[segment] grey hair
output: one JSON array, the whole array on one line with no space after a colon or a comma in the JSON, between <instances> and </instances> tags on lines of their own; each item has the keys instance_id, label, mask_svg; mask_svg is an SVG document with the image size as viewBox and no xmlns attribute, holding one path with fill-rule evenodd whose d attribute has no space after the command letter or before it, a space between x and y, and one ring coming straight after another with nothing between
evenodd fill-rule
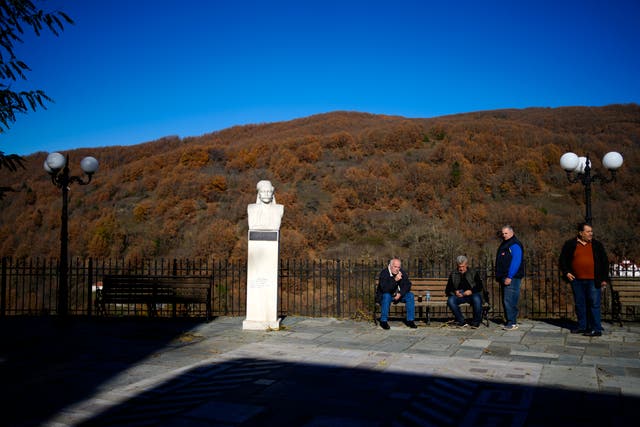
<instances>
[{"instance_id":1,"label":"grey hair","mask_svg":"<svg viewBox=\"0 0 640 427\"><path fill-rule=\"evenodd\" d=\"M459 255L456 259L457 264L460 265L468 262L468 258L467 257L463 255Z\"/></svg>"},{"instance_id":2,"label":"grey hair","mask_svg":"<svg viewBox=\"0 0 640 427\"><path fill-rule=\"evenodd\" d=\"M506 224L501 227L501 230L507 229L511 231L512 232L514 231L513 227L510 225Z\"/></svg>"}]
</instances>

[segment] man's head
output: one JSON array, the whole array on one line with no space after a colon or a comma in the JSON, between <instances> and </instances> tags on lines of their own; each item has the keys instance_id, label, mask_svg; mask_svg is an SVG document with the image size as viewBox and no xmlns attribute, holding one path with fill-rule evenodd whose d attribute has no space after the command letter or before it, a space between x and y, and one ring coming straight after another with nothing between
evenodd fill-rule
<instances>
[{"instance_id":1,"label":"man's head","mask_svg":"<svg viewBox=\"0 0 640 427\"><path fill-rule=\"evenodd\" d=\"M460 273L464 273L467 271L468 267L468 259L465 255L461 255L456 258L457 268L457 269Z\"/></svg>"},{"instance_id":2,"label":"man's head","mask_svg":"<svg viewBox=\"0 0 640 427\"><path fill-rule=\"evenodd\" d=\"M593 228L587 223L583 222L578 224L577 228L578 234L578 238L584 242L588 242L592 241L593 237Z\"/></svg>"},{"instance_id":3,"label":"man's head","mask_svg":"<svg viewBox=\"0 0 640 427\"><path fill-rule=\"evenodd\" d=\"M507 240L513 237L514 236L514 232L513 228L509 225L502 226L501 233L503 240Z\"/></svg>"},{"instance_id":4,"label":"man's head","mask_svg":"<svg viewBox=\"0 0 640 427\"><path fill-rule=\"evenodd\" d=\"M391 274L395 275L396 274L400 271L401 265L401 261L397 258L392 258L389 262L389 269L391 273Z\"/></svg>"},{"instance_id":5,"label":"man's head","mask_svg":"<svg viewBox=\"0 0 640 427\"><path fill-rule=\"evenodd\" d=\"M267 204L271 203L273 199L274 190L275 190L270 181L266 180L262 180L257 183L256 189L258 193L257 196L257 202L261 202Z\"/></svg>"}]
</instances>

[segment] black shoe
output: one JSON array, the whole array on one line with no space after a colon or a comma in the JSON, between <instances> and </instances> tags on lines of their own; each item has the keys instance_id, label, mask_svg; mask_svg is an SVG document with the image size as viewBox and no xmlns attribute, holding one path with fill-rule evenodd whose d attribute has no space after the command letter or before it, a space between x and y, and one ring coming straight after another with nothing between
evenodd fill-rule
<instances>
[{"instance_id":1,"label":"black shoe","mask_svg":"<svg viewBox=\"0 0 640 427\"><path fill-rule=\"evenodd\" d=\"M380 325L383 329L388 330L390 329L390 327L388 323L384 321L382 321L381 320Z\"/></svg>"},{"instance_id":2,"label":"black shoe","mask_svg":"<svg viewBox=\"0 0 640 427\"><path fill-rule=\"evenodd\" d=\"M572 334L582 334L586 333L586 330L582 329L574 329L569 332Z\"/></svg>"},{"instance_id":3,"label":"black shoe","mask_svg":"<svg viewBox=\"0 0 640 427\"><path fill-rule=\"evenodd\" d=\"M597 331L593 330L593 331L586 332L582 335L584 336L593 337L597 337L602 336L602 332L601 331Z\"/></svg>"},{"instance_id":4,"label":"black shoe","mask_svg":"<svg viewBox=\"0 0 640 427\"><path fill-rule=\"evenodd\" d=\"M415 329L417 328L417 325L413 322L415 321L405 321L405 325L410 328Z\"/></svg>"},{"instance_id":5,"label":"black shoe","mask_svg":"<svg viewBox=\"0 0 640 427\"><path fill-rule=\"evenodd\" d=\"M474 329L479 327L480 325L480 323L478 322L473 322L471 325L472 329L473 327Z\"/></svg>"}]
</instances>

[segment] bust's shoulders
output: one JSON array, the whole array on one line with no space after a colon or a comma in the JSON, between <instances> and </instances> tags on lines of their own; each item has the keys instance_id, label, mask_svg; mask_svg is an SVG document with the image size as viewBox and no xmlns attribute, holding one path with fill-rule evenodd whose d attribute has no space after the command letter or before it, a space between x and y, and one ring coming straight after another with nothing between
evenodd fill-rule
<instances>
[{"instance_id":1,"label":"bust's shoulders","mask_svg":"<svg viewBox=\"0 0 640 427\"><path fill-rule=\"evenodd\" d=\"M251 203L253 204L248 204L248 207L251 208L258 208L262 207L266 209L275 208L279 208L277 209L283 208L283 205L282 204L272 203L268 204L262 203Z\"/></svg>"}]
</instances>

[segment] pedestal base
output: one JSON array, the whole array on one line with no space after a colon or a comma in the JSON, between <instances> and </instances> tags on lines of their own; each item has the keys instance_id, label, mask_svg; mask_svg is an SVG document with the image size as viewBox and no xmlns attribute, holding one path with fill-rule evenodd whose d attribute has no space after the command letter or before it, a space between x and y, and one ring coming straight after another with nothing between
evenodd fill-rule
<instances>
[{"instance_id":1,"label":"pedestal base","mask_svg":"<svg viewBox=\"0 0 640 427\"><path fill-rule=\"evenodd\" d=\"M244 320L243 323L243 330L258 330L262 331L271 330L280 330L280 325L281 319L277 319L276 321L266 321Z\"/></svg>"},{"instance_id":2,"label":"pedestal base","mask_svg":"<svg viewBox=\"0 0 640 427\"><path fill-rule=\"evenodd\" d=\"M279 232L275 230L271 231L265 230L259 231L249 230L247 276L247 290L246 317L243 323L243 330L278 330L281 322L278 318L278 264Z\"/></svg>"}]
</instances>

